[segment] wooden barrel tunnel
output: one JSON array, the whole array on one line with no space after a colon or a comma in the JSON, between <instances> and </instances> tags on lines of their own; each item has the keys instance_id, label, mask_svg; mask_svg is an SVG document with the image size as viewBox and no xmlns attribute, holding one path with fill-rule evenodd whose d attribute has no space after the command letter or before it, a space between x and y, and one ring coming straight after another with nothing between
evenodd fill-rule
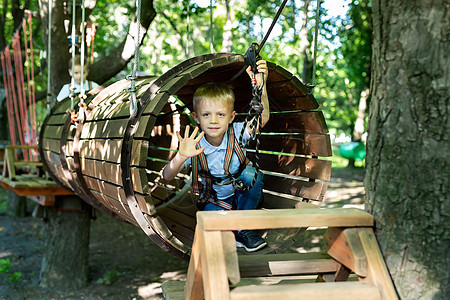
<instances>
[{"instance_id":1,"label":"wooden barrel tunnel","mask_svg":"<svg viewBox=\"0 0 450 300\"><path fill-rule=\"evenodd\" d=\"M103 89L99 88L90 92L87 102L91 108L82 124L72 125L67 111L71 101L66 99L55 106L44 122L40 135L40 152L44 165L55 181L73 191L91 205L118 219L138 226L163 249L185 259L189 257L196 223L195 214L197 210L191 188L190 170L184 171L169 183L160 177L160 169L176 154L178 143L175 132L183 130L186 125L196 125L190 115L193 94L197 87L208 82L230 82L236 96L235 109L238 114L235 120L243 120L248 111L251 98L251 84L245 71L240 73L245 65L242 54L219 53L200 56L189 59L176 66L158 78L138 78L136 82L138 104L138 114L134 117L129 117L129 93L125 90L131 84L126 80L121 80ZM265 175L263 208L298 208L301 202L312 200L321 202L326 190L326 181L330 179L331 161L318 159L332 155L328 129L318 103L299 79L281 67L268 62L269 72L267 84L271 113L270 120L262 130L260 140L260 166ZM263 252L283 252L295 239L298 229L269 230L264 233L269 245ZM250 145L248 152L250 159L254 157L254 146Z\"/></svg>"}]
</instances>

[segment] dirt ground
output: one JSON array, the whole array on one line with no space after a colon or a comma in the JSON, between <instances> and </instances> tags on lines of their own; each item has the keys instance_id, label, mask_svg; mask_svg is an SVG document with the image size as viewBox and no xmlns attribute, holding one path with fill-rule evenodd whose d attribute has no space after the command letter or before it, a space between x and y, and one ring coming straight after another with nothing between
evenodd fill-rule
<instances>
[{"instance_id":1,"label":"dirt ground","mask_svg":"<svg viewBox=\"0 0 450 300\"><path fill-rule=\"evenodd\" d=\"M17 218L10 217L4 210L0 215L0 299L138 299L163 299L161 289L161 283L168 280L174 280L184 278L187 270L187 263L163 251L150 240L139 228L119 222L101 213L97 213L97 219L91 222L89 258L89 273L90 281L86 287L76 290L62 290L46 289L39 286L39 276L45 237L45 225L41 219L31 217ZM326 197L321 206L332 207L356 207L363 208L364 190L363 183L364 173L362 169L343 169L333 172L333 179L329 185ZM0 192L4 197L5 191L0 188ZM309 241L313 244L318 241ZM316 238L311 235L311 239Z\"/></svg>"}]
</instances>

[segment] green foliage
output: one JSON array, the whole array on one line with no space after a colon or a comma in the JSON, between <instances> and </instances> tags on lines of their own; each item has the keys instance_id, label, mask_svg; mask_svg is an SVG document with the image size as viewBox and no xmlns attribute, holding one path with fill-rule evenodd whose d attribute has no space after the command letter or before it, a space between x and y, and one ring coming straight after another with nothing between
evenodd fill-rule
<instances>
[{"instance_id":1,"label":"green foliage","mask_svg":"<svg viewBox=\"0 0 450 300\"><path fill-rule=\"evenodd\" d=\"M7 190L2 188L1 190L0 188L0 213L1 213L7 210L8 202ZM1 274L1 270L0 272Z\"/></svg>"},{"instance_id":2,"label":"green foliage","mask_svg":"<svg viewBox=\"0 0 450 300\"><path fill-rule=\"evenodd\" d=\"M5 258L7 259L0 259L0 273L5 273L9 272L10 267L11 263L11 259L9 258Z\"/></svg>"},{"instance_id":3,"label":"green foliage","mask_svg":"<svg viewBox=\"0 0 450 300\"><path fill-rule=\"evenodd\" d=\"M103 277L98 279L96 282L99 284L110 285L116 281L117 281L118 278L120 274L116 269L114 269L104 273Z\"/></svg>"},{"instance_id":4,"label":"green foliage","mask_svg":"<svg viewBox=\"0 0 450 300\"><path fill-rule=\"evenodd\" d=\"M371 43L371 2L367 0L343 0L349 9L348 14L343 17L331 18L322 1L317 54L316 87L314 91L324 113L330 128L338 134L342 132L351 135L357 114L358 103L361 91L369 86L370 78ZM157 14L150 26L143 44L140 48L140 64L137 70L152 75L160 75L189 57L210 53L210 38L211 30L209 1L184 0L180 1L164 1L154 0L153 5ZM311 81L313 40L314 36L316 0L311 0L305 17L305 1L288 1L281 15L274 30L261 53L263 58L280 65L307 83ZM251 42L260 42L282 1L269 0L259 0L245 1L229 0L233 25L231 30L233 39L232 52L244 54ZM113 51L123 42L136 10L135 1L98 1L88 20L98 25L95 40L96 59L106 56ZM225 2L215 0L212 7L213 17L212 31L214 52L221 52L226 20ZM35 55L35 69L42 69L43 73L35 79L37 92L46 90L46 73L45 64ZM11 12L11 3L7 1L4 31L7 38L12 35L14 21ZM34 33L35 49L45 49L41 35ZM45 115L45 105L39 105L38 110L38 120L42 121ZM42 29L39 18L33 21L33 29ZM30 10L37 10L37 3L30 1ZM123 73L129 75L132 64L130 63ZM302 35L302 26L306 23L306 35Z\"/></svg>"},{"instance_id":5,"label":"green foliage","mask_svg":"<svg viewBox=\"0 0 450 300\"><path fill-rule=\"evenodd\" d=\"M5 277L8 282L15 283L21 281L22 277L22 273L19 271L12 273L8 274L9 272L10 272L11 260L10 258L5 258L7 259L0 259L0 274L7 274L6 276Z\"/></svg>"}]
</instances>

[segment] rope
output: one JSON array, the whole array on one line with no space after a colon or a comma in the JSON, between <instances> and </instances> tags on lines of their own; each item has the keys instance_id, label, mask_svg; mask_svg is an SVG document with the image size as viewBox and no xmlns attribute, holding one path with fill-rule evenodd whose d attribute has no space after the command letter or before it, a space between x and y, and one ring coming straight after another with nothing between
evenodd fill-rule
<instances>
[{"instance_id":1,"label":"rope","mask_svg":"<svg viewBox=\"0 0 450 300\"><path fill-rule=\"evenodd\" d=\"M11 100L9 87L8 72L6 66L5 58L5 54L3 52L1 55L1 61L3 73L3 79L6 95L6 100L7 110L9 129L12 144L14 145L16 144L16 140L15 129L13 109L11 106Z\"/></svg>"},{"instance_id":2,"label":"rope","mask_svg":"<svg viewBox=\"0 0 450 300\"><path fill-rule=\"evenodd\" d=\"M279 17L281 13L287 2L287 0L284 0L280 7L279 8L268 30L262 41L256 51L256 56L257 56L267 40L271 32Z\"/></svg>"},{"instance_id":3,"label":"rope","mask_svg":"<svg viewBox=\"0 0 450 300\"><path fill-rule=\"evenodd\" d=\"M28 16L28 21L30 36L30 54L31 76L31 108L30 108L32 120L32 126L33 144L37 142L37 126L35 98L35 91L34 70L34 61L33 46L32 25L32 16L30 13Z\"/></svg>"},{"instance_id":4,"label":"rope","mask_svg":"<svg viewBox=\"0 0 450 300\"><path fill-rule=\"evenodd\" d=\"M318 29L320 18L320 8L321 0L318 0L317 3L316 13L315 26L314 44L313 53L313 65L312 78L311 82L310 87L311 94L313 94L315 85L315 81L316 63L316 57L318 38Z\"/></svg>"},{"instance_id":5,"label":"rope","mask_svg":"<svg viewBox=\"0 0 450 300\"><path fill-rule=\"evenodd\" d=\"M14 81L12 67L10 49L8 45L5 51L6 65L8 76L8 83L9 89L7 90L11 91L12 98L11 96L10 98L10 107L12 107L14 111L14 113L9 117L12 119L16 121L18 135L20 144L25 145L23 134L23 133L20 129L21 127L19 122L20 122L17 118L21 118L20 117L17 100L16 92L14 86ZM14 141L12 138L12 145L16 145L15 135L14 137ZM14 128L16 128L15 125ZM15 116L17 117L16 119Z\"/></svg>"},{"instance_id":6,"label":"rope","mask_svg":"<svg viewBox=\"0 0 450 300\"><path fill-rule=\"evenodd\" d=\"M47 44L48 42L47 51L47 63L48 67L47 88L47 101L46 105L47 111L47 115L51 114L50 113L51 107L53 103L53 96L51 92L51 36L52 14L52 0L48 0L48 39Z\"/></svg>"},{"instance_id":7,"label":"rope","mask_svg":"<svg viewBox=\"0 0 450 300\"><path fill-rule=\"evenodd\" d=\"M210 0L210 52L213 53L214 53L213 40L213 0Z\"/></svg>"},{"instance_id":8,"label":"rope","mask_svg":"<svg viewBox=\"0 0 450 300\"><path fill-rule=\"evenodd\" d=\"M80 74L81 78L80 83L81 85L79 97L80 99L78 115L78 120L82 122L83 122L85 118L84 105L84 101L86 97L85 93L84 84L84 74L85 52L85 0L82 0L82 18L81 23L82 21L81 38L81 47L80 52L81 52L80 56L81 70Z\"/></svg>"},{"instance_id":9,"label":"rope","mask_svg":"<svg viewBox=\"0 0 450 300\"><path fill-rule=\"evenodd\" d=\"M16 85L17 91L20 116L20 124L19 129L23 135L22 145L26 145L31 142L29 134L29 128L27 111L26 98L24 84L23 66L21 50L20 41L20 35L18 31L13 39L14 60L16 80ZM22 149L25 161L28 161L30 158L28 149Z\"/></svg>"},{"instance_id":10,"label":"rope","mask_svg":"<svg viewBox=\"0 0 450 300\"><path fill-rule=\"evenodd\" d=\"M24 36L25 56L25 60L27 76L27 80L28 102L26 107L30 110L28 111L29 119L27 122L29 121L29 126L28 131L29 129L30 144L34 144L36 140L35 119L33 119L33 113L34 109L33 102L32 89L31 87L33 83L31 82L30 69L30 64L32 64L32 60L31 62L30 59L28 44L26 29L27 29L27 22L24 20L22 24Z\"/></svg>"},{"instance_id":11,"label":"rope","mask_svg":"<svg viewBox=\"0 0 450 300\"><path fill-rule=\"evenodd\" d=\"M189 19L190 5L190 1L188 0L187 3L187 15L186 24L187 22L186 31L186 51L185 49L186 58L189 58Z\"/></svg>"},{"instance_id":12,"label":"rope","mask_svg":"<svg viewBox=\"0 0 450 300\"><path fill-rule=\"evenodd\" d=\"M71 38L72 64L71 68L72 72L70 89L70 93L69 95L71 102L70 110L72 114L74 111L74 104L75 92L74 94L75 88L75 80L73 75L75 67L75 35L76 9L76 0L73 0L72 5L72 29Z\"/></svg>"},{"instance_id":13,"label":"rope","mask_svg":"<svg viewBox=\"0 0 450 300\"><path fill-rule=\"evenodd\" d=\"M137 70L137 67L139 63L139 48L140 30L140 26L141 4L141 0L136 0L137 11L136 24L137 28L137 32L135 38L134 36L135 44L134 64L133 66L131 76L126 77L130 82L130 86L127 90L130 94L130 117L135 117L138 109L137 106L136 91L135 82Z\"/></svg>"}]
</instances>

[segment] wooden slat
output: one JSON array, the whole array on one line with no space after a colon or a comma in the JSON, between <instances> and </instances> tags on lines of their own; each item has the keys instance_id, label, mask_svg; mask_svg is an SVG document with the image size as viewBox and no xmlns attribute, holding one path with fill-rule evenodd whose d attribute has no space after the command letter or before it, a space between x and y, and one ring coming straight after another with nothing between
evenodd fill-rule
<instances>
[{"instance_id":1,"label":"wooden slat","mask_svg":"<svg viewBox=\"0 0 450 300\"><path fill-rule=\"evenodd\" d=\"M121 150L123 139L111 139L107 140L101 139L96 139L92 140L80 140L80 157L106 161L116 163L120 163L121 157Z\"/></svg>"},{"instance_id":2,"label":"wooden slat","mask_svg":"<svg viewBox=\"0 0 450 300\"><path fill-rule=\"evenodd\" d=\"M324 134L328 133L328 129L323 115L321 111L313 111L309 112L299 112L283 113L271 114L270 119L263 129L264 132L279 132L302 133Z\"/></svg>"},{"instance_id":3,"label":"wooden slat","mask_svg":"<svg viewBox=\"0 0 450 300\"><path fill-rule=\"evenodd\" d=\"M315 134L298 134L278 135L274 133L272 134L266 132L266 127L260 137L260 150L263 150L288 153L304 155L312 155L326 157L332 156L331 144L329 135Z\"/></svg>"},{"instance_id":4,"label":"wooden slat","mask_svg":"<svg viewBox=\"0 0 450 300\"><path fill-rule=\"evenodd\" d=\"M259 164L261 169L269 171L304 177L323 180L330 180L331 170L331 161L321 160L313 158L298 157L283 155L261 153L259 156ZM251 158L253 153L248 152L248 156Z\"/></svg>"},{"instance_id":5,"label":"wooden slat","mask_svg":"<svg viewBox=\"0 0 450 300\"><path fill-rule=\"evenodd\" d=\"M366 226L373 226L373 216L368 213L358 209L352 208L333 208L329 209L306 208L302 209L289 209L267 210L233 211L212 212L210 211L201 211L197 213L197 223L205 230L237 230L243 228L256 230L270 228L274 229L281 228L306 227L318 227L322 226L335 227Z\"/></svg>"},{"instance_id":6,"label":"wooden slat","mask_svg":"<svg viewBox=\"0 0 450 300\"><path fill-rule=\"evenodd\" d=\"M63 130L63 126L59 125L49 125L45 127L44 134L43 138L56 139L57 139L61 138L62 130Z\"/></svg>"},{"instance_id":7,"label":"wooden slat","mask_svg":"<svg viewBox=\"0 0 450 300\"><path fill-rule=\"evenodd\" d=\"M271 174L266 173L264 181L264 189L272 191L309 199L318 201L322 201L324 197L325 193L327 189L327 185L321 182L314 182L304 181L296 179L279 176L275 176Z\"/></svg>"},{"instance_id":8,"label":"wooden slat","mask_svg":"<svg viewBox=\"0 0 450 300\"><path fill-rule=\"evenodd\" d=\"M83 127L81 135L81 138L85 139L102 138L116 139L123 138L128 122L128 118L124 119L105 120L93 122L86 122Z\"/></svg>"},{"instance_id":9,"label":"wooden slat","mask_svg":"<svg viewBox=\"0 0 450 300\"><path fill-rule=\"evenodd\" d=\"M336 272L339 264L329 256L323 253L287 253L285 254L246 255L239 256L239 264L240 272L242 277L268 276L283 275L306 274L314 274L324 272Z\"/></svg>"},{"instance_id":10,"label":"wooden slat","mask_svg":"<svg viewBox=\"0 0 450 300\"><path fill-rule=\"evenodd\" d=\"M47 119L47 124L50 125L63 125L70 116L66 113L62 114L54 114L50 115Z\"/></svg>"},{"instance_id":11,"label":"wooden slat","mask_svg":"<svg viewBox=\"0 0 450 300\"><path fill-rule=\"evenodd\" d=\"M295 300L302 299L308 299L327 300L331 299L338 300L374 300L389 299L387 298L381 298L379 290L373 285L361 282L331 282L329 283L313 283L293 284L249 286L237 287L230 293L232 300L256 299L260 300L271 299Z\"/></svg>"},{"instance_id":12,"label":"wooden slat","mask_svg":"<svg viewBox=\"0 0 450 300\"><path fill-rule=\"evenodd\" d=\"M60 139L53 139L43 138L42 141L42 147L44 150L48 150L57 153L59 153L60 149Z\"/></svg>"}]
</instances>

